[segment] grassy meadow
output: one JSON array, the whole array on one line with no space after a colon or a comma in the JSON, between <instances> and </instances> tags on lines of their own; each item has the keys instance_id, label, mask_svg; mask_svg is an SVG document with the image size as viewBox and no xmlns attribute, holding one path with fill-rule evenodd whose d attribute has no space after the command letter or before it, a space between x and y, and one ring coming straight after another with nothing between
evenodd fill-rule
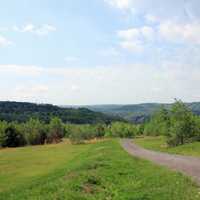
<instances>
[{"instance_id":1,"label":"grassy meadow","mask_svg":"<svg viewBox=\"0 0 200 200\"><path fill-rule=\"evenodd\" d=\"M200 189L188 178L179 173L173 172L163 167L157 166L148 161L141 160L130 156L120 146L118 140L107 140L90 144L78 145L72 145L67 141L55 145L33 146L21 148L6 149L0 150L0 200L60 200L64 199L69 200L191 200L200 199Z\"/></svg>"},{"instance_id":2,"label":"grassy meadow","mask_svg":"<svg viewBox=\"0 0 200 200\"><path fill-rule=\"evenodd\" d=\"M178 154L190 156L200 156L200 142L195 142L182 145L174 147L169 147L166 142L166 138L163 136L159 136L155 137L151 136L144 136L146 137L142 137L134 139L134 142L139 145L147 149L164 152L175 154Z\"/></svg>"}]
</instances>

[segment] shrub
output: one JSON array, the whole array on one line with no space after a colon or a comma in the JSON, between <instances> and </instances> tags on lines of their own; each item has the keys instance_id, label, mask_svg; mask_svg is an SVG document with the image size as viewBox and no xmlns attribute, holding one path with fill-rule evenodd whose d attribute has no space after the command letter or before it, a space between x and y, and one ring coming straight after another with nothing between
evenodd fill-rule
<instances>
[{"instance_id":1,"label":"shrub","mask_svg":"<svg viewBox=\"0 0 200 200\"><path fill-rule=\"evenodd\" d=\"M61 141L64 136L64 132L65 132L64 126L62 122L59 118L55 117L56 118L52 118L48 127L47 141L47 143L57 143Z\"/></svg>"},{"instance_id":2,"label":"shrub","mask_svg":"<svg viewBox=\"0 0 200 200\"><path fill-rule=\"evenodd\" d=\"M68 132L70 128L70 135L69 137L72 142L73 143L77 144L84 143L85 140L90 140L96 138L100 138L104 136L106 131L106 126L103 124L98 124L96 125L74 125L68 126Z\"/></svg>"},{"instance_id":3,"label":"shrub","mask_svg":"<svg viewBox=\"0 0 200 200\"><path fill-rule=\"evenodd\" d=\"M1 146L4 147L17 147L24 146L26 143L26 141L22 133L19 132L14 125L10 125L4 130L6 131L2 134L1 139Z\"/></svg>"},{"instance_id":4,"label":"shrub","mask_svg":"<svg viewBox=\"0 0 200 200\"><path fill-rule=\"evenodd\" d=\"M26 138L28 144L33 145L35 145L44 144L47 136L47 132L48 130L45 124L40 122L38 119L32 119L32 118L26 123L21 125L21 127Z\"/></svg>"},{"instance_id":5,"label":"shrub","mask_svg":"<svg viewBox=\"0 0 200 200\"><path fill-rule=\"evenodd\" d=\"M8 124L8 123L4 121L0 121L0 147L2 147L2 144L4 140L5 134L5 129L7 128Z\"/></svg>"},{"instance_id":6,"label":"shrub","mask_svg":"<svg viewBox=\"0 0 200 200\"><path fill-rule=\"evenodd\" d=\"M135 125L127 123L119 122L114 122L116 123L112 123L111 126L110 125L108 132L107 130L106 136L113 137L131 138L134 137L137 133L137 127Z\"/></svg>"},{"instance_id":7,"label":"shrub","mask_svg":"<svg viewBox=\"0 0 200 200\"><path fill-rule=\"evenodd\" d=\"M74 127L72 132L71 133L69 137L70 141L74 144L80 144L84 143L85 138L85 134L81 129L81 128L77 126L78 127Z\"/></svg>"},{"instance_id":8,"label":"shrub","mask_svg":"<svg viewBox=\"0 0 200 200\"><path fill-rule=\"evenodd\" d=\"M145 124L144 130L144 134L147 135L155 136L162 135L167 135L169 131L170 123L170 114L168 110L167 110L163 107L162 107L157 111L155 112L151 118L149 123Z\"/></svg>"}]
</instances>

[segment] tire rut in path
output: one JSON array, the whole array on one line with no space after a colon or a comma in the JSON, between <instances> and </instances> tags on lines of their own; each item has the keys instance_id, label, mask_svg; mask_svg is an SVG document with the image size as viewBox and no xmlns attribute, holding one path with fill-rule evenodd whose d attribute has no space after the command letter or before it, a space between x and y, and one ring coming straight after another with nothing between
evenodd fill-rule
<instances>
[{"instance_id":1,"label":"tire rut in path","mask_svg":"<svg viewBox=\"0 0 200 200\"><path fill-rule=\"evenodd\" d=\"M200 185L200 158L198 158L187 156L177 155L152 151L151 150L147 150L133 143L133 140L129 139L124 139L120 142L122 146L129 154L138 157L152 161L157 164L161 165L166 166L171 169L174 170L181 172L191 177Z\"/></svg>"}]
</instances>

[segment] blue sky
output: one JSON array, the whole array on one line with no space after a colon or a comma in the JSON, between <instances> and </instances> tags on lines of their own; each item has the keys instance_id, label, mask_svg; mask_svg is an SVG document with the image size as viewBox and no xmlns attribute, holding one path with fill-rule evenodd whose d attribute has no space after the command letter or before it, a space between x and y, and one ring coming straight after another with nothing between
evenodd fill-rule
<instances>
[{"instance_id":1,"label":"blue sky","mask_svg":"<svg viewBox=\"0 0 200 200\"><path fill-rule=\"evenodd\" d=\"M0 100L10 100L60 104L119 104L149 102L171 102L175 98L179 98L185 101L200 101L200 88L199 84L200 78L200 4L198 0L118 0L58 0L8 0L1 1L0 14Z\"/></svg>"}]
</instances>

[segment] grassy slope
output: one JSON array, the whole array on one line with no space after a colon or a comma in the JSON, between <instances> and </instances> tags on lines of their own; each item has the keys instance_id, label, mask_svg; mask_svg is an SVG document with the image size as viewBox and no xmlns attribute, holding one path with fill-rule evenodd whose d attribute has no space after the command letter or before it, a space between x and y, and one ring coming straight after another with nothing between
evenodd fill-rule
<instances>
[{"instance_id":1,"label":"grassy slope","mask_svg":"<svg viewBox=\"0 0 200 200\"><path fill-rule=\"evenodd\" d=\"M5 200L9 199L16 200L22 200L26 199L31 200L59 200L63 199L72 200L158 200L191 200L200 199L199 189L187 178L178 173L172 172L164 168L156 166L148 161L144 161L130 156L121 148L116 140L111 140L89 145L73 146L69 144L52 145L41 147L30 147L26 148L1 151L0 161L1 163L0 168L1 174L0 183L3 191L0 194L0 199ZM10 183L8 188L4 187L8 184L7 178ZM28 161L26 160L33 157L33 160Z\"/></svg>"},{"instance_id":2,"label":"grassy slope","mask_svg":"<svg viewBox=\"0 0 200 200\"><path fill-rule=\"evenodd\" d=\"M169 147L167 146L165 138L160 136L158 137L150 137L138 138L134 140L135 143L145 148L158 151L166 152L176 154L186 155L193 156L200 156L200 142L196 142L179 146L175 147Z\"/></svg>"}]
</instances>

